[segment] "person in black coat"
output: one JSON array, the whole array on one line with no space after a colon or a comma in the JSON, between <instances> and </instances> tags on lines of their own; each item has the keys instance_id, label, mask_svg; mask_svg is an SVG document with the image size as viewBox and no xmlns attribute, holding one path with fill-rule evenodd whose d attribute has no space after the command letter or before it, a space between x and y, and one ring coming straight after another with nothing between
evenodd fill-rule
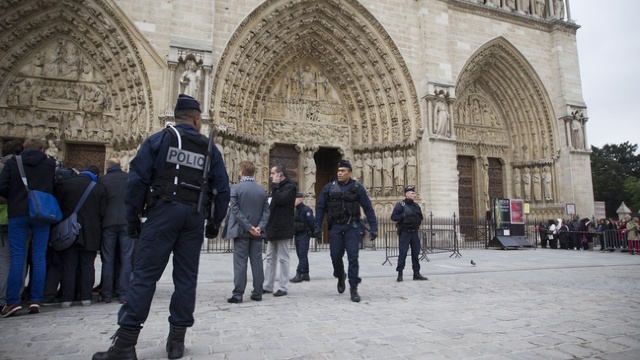
<instances>
[{"instance_id":1,"label":"person in black coat","mask_svg":"<svg viewBox=\"0 0 640 360\"><path fill-rule=\"evenodd\" d=\"M296 184L286 176L286 169L282 164L271 167L270 176L272 183L270 201L270 215L265 229L268 242L266 257L266 264L264 273L265 277L263 288L263 293L269 293L273 292L278 261L281 265L280 268L279 289L273 295L277 297L287 295L288 284L289 280L289 266L290 262L289 251L289 242L293 238L295 230L294 218L295 214L295 201L297 190Z\"/></svg>"},{"instance_id":2,"label":"person in black coat","mask_svg":"<svg viewBox=\"0 0 640 360\"><path fill-rule=\"evenodd\" d=\"M70 307L75 295L79 291L82 306L91 306L92 290L95 280L95 269L94 265L97 252L101 248L102 220L105 216L107 200L105 189L101 184L96 184L77 213L77 221L82 227L73 245L61 252L62 266L62 298L61 307ZM75 177L62 181L60 185L55 192L65 219L71 215L91 182L97 182L99 170L94 166L87 166L87 168ZM80 271L79 289L76 289L76 279L78 266Z\"/></svg>"},{"instance_id":3,"label":"person in black coat","mask_svg":"<svg viewBox=\"0 0 640 360\"><path fill-rule=\"evenodd\" d=\"M133 240L128 236L125 200L125 194L127 185L128 173L121 170L120 161L115 158L107 159L107 173L101 177L100 182L105 188L107 199L105 215L102 224L102 233L101 256L102 261L101 284L101 301L109 304L114 296L124 296L129 286L129 280L132 268Z\"/></svg>"},{"instance_id":4,"label":"person in black coat","mask_svg":"<svg viewBox=\"0 0 640 360\"><path fill-rule=\"evenodd\" d=\"M11 256L11 263L7 281L6 304L0 316L5 317L11 316L22 309L21 304L20 292L24 281L23 272L26 255L26 241L29 230L32 234L32 252L33 274L31 288L30 313L39 313L43 295L46 270L46 254L50 229L49 223L31 219L28 207L28 193L19 171L17 157L15 156L7 161L0 174L0 196L5 197L8 205L9 233L9 240ZM23 143L24 150L20 155L29 189L41 191L52 194L55 174L55 161L51 159L44 153L45 145L40 139L29 138Z\"/></svg>"}]
</instances>

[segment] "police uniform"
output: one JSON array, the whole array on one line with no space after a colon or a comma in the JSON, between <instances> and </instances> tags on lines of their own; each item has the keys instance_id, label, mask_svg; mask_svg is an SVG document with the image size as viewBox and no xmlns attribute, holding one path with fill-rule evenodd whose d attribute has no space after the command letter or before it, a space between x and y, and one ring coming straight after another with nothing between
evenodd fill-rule
<instances>
[{"instance_id":1,"label":"police uniform","mask_svg":"<svg viewBox=\"0 0 640 360\"><path fill-rule=\"evenodd\" d=\"M309 272L309 267L308 254L311 235L316 233L315 228L315 219L312 209L303 203L301 203L296 206L296 211L294 219L295 225L295 235L294 239L296 248L296 253L299 260L295 277L289 281L296 283L303 281L310 281ZM296 194L296 198L304 198L303 194L300 193Z\"/></svg>"},{"instance_id":2,"label":"police uniform","mask_svg":"<svg viewBox=\"0 0 640 360\"><path fill-rule=\"evenodd\" d=\"M358 259L359 253L359 223L361 219L360 207L362 208L370 227L370 236L373 241L377 236L377 221L373 207L364 187L358 182L350 178L343 184L336 180L329 183L324 187L318 199L316 219L316 229L321 229L323 218L327 214L330 236L330 253L334 270L333 274L338 280L338 290L341 294L345 290L344 285L345 274L343 260L345 250L348 257L348 277L351 290L351 299L356 302L361 301L356 288L361 281L359 277L359 264ZM351 164L345 160L340 160L338 167L344 167L352 170Z\"/></svg>"},{"instance_id":3,"label":"police uniform","mask_svg":"<svg viewBox=\"0 0 640 360\"><path fill-rule=\"evenodd\" d=\"M397 281L403 281L402 274L404 268L409 247L411 248L412 269L414 274L414 280L427 280L427 278L421 276L419 272L420 268L419 257L421 249L419 234L420 226L423 220L423 215L420 206L412 199L407 197L395 206L390 217L392 221L396 222L399 236L399 256L396 270L398 273ZM411 186L405 188L405 194L408 192L415 192L415 187Z\"/></svg>"},{"instance_id":4,"label":"police uniform","mask_svg":"<svg viewBox=\"0 0 640 360\"><path fill-rule=\"evenodd\" d=\"M196 211L200 192L198 188L203 185L202 174L207 152L208 139L189 123L178 123L148 137L143 143L131 163L126 193L127 217L130 235L135 235L135 226L146 202L146 221L143 225L136 244L130 286L118 315L119 330L116 334L113 346L106 352L94 354L94 359L114 359L134 355L138 334L149 313L157 282L160 278L173 251L173 277L175 289L171 299L169 311L170 334L168 339L181 338L183 352L186 327L193 326L199 258L204 237L205 211ZM220 151L214 146L212 151L208 176L209 188L218 192L214 200L215 212L209 216L209 223L218 225L225 217L229 200L229 180ZM176 105L176 110L193 109L200 111L199 105L195 99L181 93ZM167 349L171 357L170 345L168 340Z\"/></svg>"}]
</instances>

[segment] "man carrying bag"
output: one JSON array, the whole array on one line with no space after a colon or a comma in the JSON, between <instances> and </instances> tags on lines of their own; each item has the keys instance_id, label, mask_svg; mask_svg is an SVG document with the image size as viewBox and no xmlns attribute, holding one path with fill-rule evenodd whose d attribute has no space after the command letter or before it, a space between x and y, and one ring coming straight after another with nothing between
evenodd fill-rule
<instances>
[{"instance_id":1,"label":"man carrying bag","mask_svg":"<svg viewBox=\"0 0 640 360\"><path fill-rule=\"evenodd\" d=\"M45 259L49 237L50 223L32 218L30 214L28 195L28 190L35 190L52 195L55 175L55 161L46 156L44 143L38 139L30 138L25 141L23 151L21 155L25 176L28 181L28 189L23 182L16 157L11 158L4 166L0 175L0 196L7 198L8 204L9 230L9 240L11 252L11 263L8 277L6 306L2 310L1 317L11 316L21 309L20 292L23 281L23 271L26 254L26 242L28 230L32 231L32 249L33 277L31 286L30 313L38 313L43 294L46 270L46 263Z\"/></svg>"}]
</instances>

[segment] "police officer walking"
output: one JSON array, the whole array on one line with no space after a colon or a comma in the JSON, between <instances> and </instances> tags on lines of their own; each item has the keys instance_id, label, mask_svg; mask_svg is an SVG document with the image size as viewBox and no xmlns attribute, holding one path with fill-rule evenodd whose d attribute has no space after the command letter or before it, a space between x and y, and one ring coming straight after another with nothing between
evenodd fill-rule
<instances>
[{"instance_id":1,"label":"police officer walking","mask_svg":"<svg viewBox=\"0 0 640 360\"><path fill-rule=\"evenodd\" d=\"M118 315L119 328L114 336L114 342L108 351L95 353L92 360L107 359L111 360L136 359L135 347L142 325L148 317L157 282L160 278L173 251L173 280L175 289L170 301L169 316L170 329L166 345L169 360L183 357L186 328L193 325L199 257L204 236L205 210L197 208L202 199L213 198L214 210L209 216L207 227L207 237L215 237L221 221L225 218L229 199L229 180L221 154L215 146L208 146L208 139L199 133L201 126L201 111L199 103L192 97L180 94L175 107L175 117L177 124L152 135L144 141L131 163L126 196L128 231L130 237L138 238L130 286ZM139 217L146 201L147 220L142 228ZM210 165L208 172L204 174L207 159Z\"/></svg>"},{"instance_id":2,"label":"police officer walking","mask_svg":"<svg viewBox=\"0 0 640 360\"><path fill-rule=\"evenodd\" d=\"M299 283L303 281L310 281L309 272L309 267L308 254L311 234L315 234L315 219L312 209L303 203L304 199L304 195L301 193L297 193L295 203L295 235L294 239L298 261L299 259L295 277L290 280L293 283Z\"/></svg>"},{"instance_id":3,"label":"police officer walking","mask_svg":"<svg viewBox=\"0 0 640 360\"><path fill-rule=\"evenodd\" d=\"M391 215L391 220L397 223L399 239L399 255L396 269L398 273L397 280L399 282L403 281L403 272L409 247L411 248L411 255L413 274L413 280L429 280L420 274L419 254L421 250L420 239L418 234L423 217L420 206L415 201L416 197L415 186L409 186L404 189L406 198L395 206Z\"/></svg>"},{"instance_id":4,"label":"police officer walking","mask_svg":"<svg viewBox=\"0 0 640 360\"><path fill-rule=\"evenodd\" d=\"M320 231L325 213L327 213L330 236L330 253L334 271L333 276L338 278L337 289L339 293L343 293L346 288L345 282L347 275L344 270L343 257L346 250L349 264L348 271L351 298L352 302L360 302L361 299L357 291L358 284L362 281L359 277L359 234L360 208L362 207L370 227L370 240L374 241L377 236L377 220L373 207L364 187L358 182L352 179L352 166L348 160L340 160L338 164L337 179L327 184L323 189L318 199L316 219L316 238L321 236Z\"/></svg>"}]
</instances>

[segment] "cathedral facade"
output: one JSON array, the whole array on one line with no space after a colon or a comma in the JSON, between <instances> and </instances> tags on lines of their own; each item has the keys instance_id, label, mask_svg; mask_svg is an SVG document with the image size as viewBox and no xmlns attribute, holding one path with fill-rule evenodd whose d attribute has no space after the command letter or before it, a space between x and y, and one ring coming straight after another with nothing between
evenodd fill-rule
<instances>
[{"instance_id":1,"label":"cathedral facade","mask_svg":"<svg viewBox=\"0 0 640 360\"><path fill-rule=\"evenodd\" d=\"M389 214L406 185L416 185L423 208L437 216L457 215L468 220L484 217L492 198L524 199L530 206L530 216L547 219L565 217L566 204L574 204L579 214L590 217L594 210L588 140L586 132L587 110L582 95L576 40L579 27L571 18L568 0L161 0L1 0L0 11L0 139L38 137L48 140L49 154L75 167L103 163L106 158L118 156L126 167L142 140L172 121L174 100L180 92L192 95L204 105L204 134L214 129L216 142L223 154L231 179L237 180L237 163L246 159L257 164L257 178L266 188L270 164L283 163L311 200L334 175L339 158L352 160L354 175L366 187L379 214Z\"/></svg>"}]
</instances>

